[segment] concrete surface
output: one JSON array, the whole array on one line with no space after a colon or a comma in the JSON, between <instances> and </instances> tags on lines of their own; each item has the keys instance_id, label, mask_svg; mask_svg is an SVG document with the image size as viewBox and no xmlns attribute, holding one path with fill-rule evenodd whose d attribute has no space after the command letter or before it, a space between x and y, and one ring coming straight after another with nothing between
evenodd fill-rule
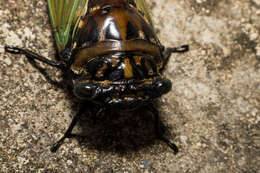
<instances>
[{"instance_id":1,"label":"concrete surface","mask_svg":"<svg viewBox=\"0 0 260 173\"><path fill-rule=\"evenodd\" d=\"M66 92L48 83L45 77L22 56L17 56L4 53L3 45L8 44L29 48L45 56L53 58L55 53L47 12L45 0L0 0L0 134L0 172L134 172L165 172L180 173L184 172L219 173L223 172L236 173L259 173L260 139L259 127L260 93L260 76L259 72L260 64L260 0L152 0L148 2L151 9L160 40L167 46L175 46L183 44L189 44L191 48L190 52L181 55L177 54L172 56L166 73L173 83L173 90L161 99L157 105L160 109L162 122L167 128L166 134L179 146L180 152L176 155L163 143L154 139L151 117L139 115L124 119L122 115L111 120L108 118L94 125L88 122L80 126L88 128L87 139L67 139L58 152L54 154L49 151L50 146L63 134L75 112L76 104ZM53 79L61 80L61 74L53 68L40 64Z\"/></svg>"}]
</instances>

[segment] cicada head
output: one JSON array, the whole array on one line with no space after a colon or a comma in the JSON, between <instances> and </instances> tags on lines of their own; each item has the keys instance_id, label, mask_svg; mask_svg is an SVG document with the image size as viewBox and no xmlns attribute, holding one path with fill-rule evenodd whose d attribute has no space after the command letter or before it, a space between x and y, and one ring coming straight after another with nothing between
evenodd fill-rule
<instances>
[{"instance_id":1,"label":"cicada head","mask_svg":"<svg viewBox=\"0 0 260 173\"><path fill-rule=\"evenodd\" d=\"M116 54L91 59L85 67L84 72L74 79L74 93L78 98L91 101L108 106L112 106L124 109L134 109L145 104L158 97L170 91L172 86L170 81L160 75L157 64L154 61L153 57L146 55L134 55L130 53L119 53Z\"/></svg>"}]
</instances>

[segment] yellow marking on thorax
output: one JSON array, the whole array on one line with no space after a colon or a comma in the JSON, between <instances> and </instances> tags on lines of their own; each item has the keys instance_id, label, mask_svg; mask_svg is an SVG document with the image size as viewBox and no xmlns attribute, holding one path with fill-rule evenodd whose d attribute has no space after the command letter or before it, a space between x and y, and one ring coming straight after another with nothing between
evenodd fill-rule
<instances>
[{"instance_id":1,"label":"yellow marking on thorax","mask_svg":"<svg viewBox=\"0 0 260 173\"><path fill-rule=\"evenodd\" d=\"M146 61L145 60L145 64L147 71L148 69L148 75L151 76L154 74L153 70L150 64Z\"/></svg>"},{"instance_id":2,"label":"yellow marking on thorax","mask_svg":"<svg viewBox=\"0 0 260 173\"><path fill-rule=\"evenodd\" d=\"M127 78L133 78L133 69L131 63L130 64L130 59L129 58L125 58L124 61L125 66L124 69L124 77Z\"/></svg>"},{"instance_id":3,"label":"yellow marking on thorax","mask_svg":"<svg viewBox=\"0 0 260 173\"><path fill-rule=\"evenodd\" d=\"M132 8L137 8L131 4L128 5Z\"/></svg>"},{"instance_id":4,"label":"yellow marking on thorax","mask_svg":"<svg viewBox=\"0 0 260 173\"><path fill-rule=\"evenodd\" d=\"M111 62L112 68L114 68L118 65L120 60L118 59L120 58L115 57L111 57Z\"/></svg>"},{"instance_id":5,"label":"yellow marking on thorax","mask_svg":"<svg viewBox=\"0 0 260 173\"><path fill-rule=\"evenodd\" d=\"M107 64L103 64L103 67L102 67L97 71L95 76L98 78L104 77L104 74L108 67L108 65Z\"/></svg>"},{"instance_id":6,"label":"yellow marking on thorax","mask_svg":"<svg viewBox=\"0 0 260 173\"><path fill-rule=\"evenodd\" d=\"M122 36L122 40L126 40L127 34L127 28L128 18L124 10L122 9L116 9L114 12L114 16L113 16L117 25L118 28L120 32L121 38Z\"/></svg>"},{"instance_id":7,"label":"yellow marking on thorax","mask_svg":"<svg viewBox=\"0 0 260 173\"><path fill-rule=\"evenodd\" d=\"M74 50L77 46L77 42L74 42L73 47Z\"/></svg>"},{"instance_id":8,"label":"yellow marking on thorax","mask_svg":"<svg viewBox=\"0 0 260 173\"><path fill-rule=\"evenodd\" d=\"M136 64L141 66L141 61L142 57L140 56L134 56L134 59Z\"/></svg>"},{"instance_id":9,"label":"yellow marking on thorax","mask_svg":"<svg viewBox=\"0 0 260 173\"><path fill-rule=\"evenodd\" d=\"M83 28L83 27L85 24L86 23L82 20L80 20L78 27L79 28Z\"/></svg>"},{"instance_id":10,"label":"yellow marking on thorax","mask_svg":"<svg viewBox=\"0 0 260 173\"><path fill-rule=\"evenodd\" d=\"M139 30L139 36L140 38L145 40L146 38L145 39L145 35L143 31L144 30Z\"/></svg>"},{"instance_id":11,"label":"yellow marking on thorax","mask_svg":"<svg viewBox=\"0 0 260 173\"><path fill-rule=\"evenodd\" d=\"M96 11L100 9L100 6L95 6L91 8L90 11L91 12L92 12Z\"/></svg>"}]
</instances>

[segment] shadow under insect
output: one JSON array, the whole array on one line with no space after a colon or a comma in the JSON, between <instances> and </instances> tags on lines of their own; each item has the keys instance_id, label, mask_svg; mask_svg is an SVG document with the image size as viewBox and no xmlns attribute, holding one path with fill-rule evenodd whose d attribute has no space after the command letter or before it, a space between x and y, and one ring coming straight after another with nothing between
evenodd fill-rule
<instances>
[{"instance_id":1,"label":"shadow under insect","mask_svg":"<svg viewBox=\"0 0 260 173\"><path fill-rule=\"evenodd\" d=\"M111 151L120 152L124 153L128 151L137 151L140 149L153 145L157 139L155 126L156 120L146 107L143 107L131 112L123 111L116 111L111 109L107 109L97 116L99 117L93 116L98 109L95 110L93 109L91 114L88 110L80 119L78 123L80 128L80 132L75 132L72 136L79 140L81 146L85 146L90 149L95 149L105 151ZM158 121L161 133L163 134L165 127L159 119Z\"/></svg>"}]
</instances>

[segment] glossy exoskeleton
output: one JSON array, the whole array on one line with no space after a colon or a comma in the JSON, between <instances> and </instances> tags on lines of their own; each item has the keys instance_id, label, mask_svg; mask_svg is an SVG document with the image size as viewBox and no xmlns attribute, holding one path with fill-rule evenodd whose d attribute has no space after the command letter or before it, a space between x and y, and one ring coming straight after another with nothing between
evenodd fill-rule
<instances>
[{"instance_id":1,"label":"glossy exoskeleton","mask_svg":"<svg viewBox=\"0 0 260 173\"><path fill-rule=\"evenodd\" d=\"M163 71L171 54L175 52L184 52L188 51L188 45L165 49L161 44L155 34L149 14L147 11L144 0L77 0L71 1L69 5L62 1L63 5L57 4L59 0L48 0L51 21L54 28L54 32L60 61L56 62L50 60L28 50L10 46L5 47L6 52L17 54L23 54L30 59L35 59L62 70L70 76L70 80L73 85L73 93L81 101L78 112L64 135L51 149L54 153L66 138L73 136L71 133L79 118L85 110L86 105L90 102L100 105L100 111L107 107L120 110L128 110L130 111L143 106L147 107L155 115L155 128L156 136L161 140L165 142L177 153L178 149L176 145L172 143L162 135L158 123L158 110L152 105L153 100L170 91L172 86L171 81L163 75ZM65 18L65 24L59 21L59 17L68 13L73 15ZM68 28L62 28L67 24L71 26ZM64 10L60 14L59 10ZM66 34L66 38L62 36Z\"/></svg>"}]
</instances>

